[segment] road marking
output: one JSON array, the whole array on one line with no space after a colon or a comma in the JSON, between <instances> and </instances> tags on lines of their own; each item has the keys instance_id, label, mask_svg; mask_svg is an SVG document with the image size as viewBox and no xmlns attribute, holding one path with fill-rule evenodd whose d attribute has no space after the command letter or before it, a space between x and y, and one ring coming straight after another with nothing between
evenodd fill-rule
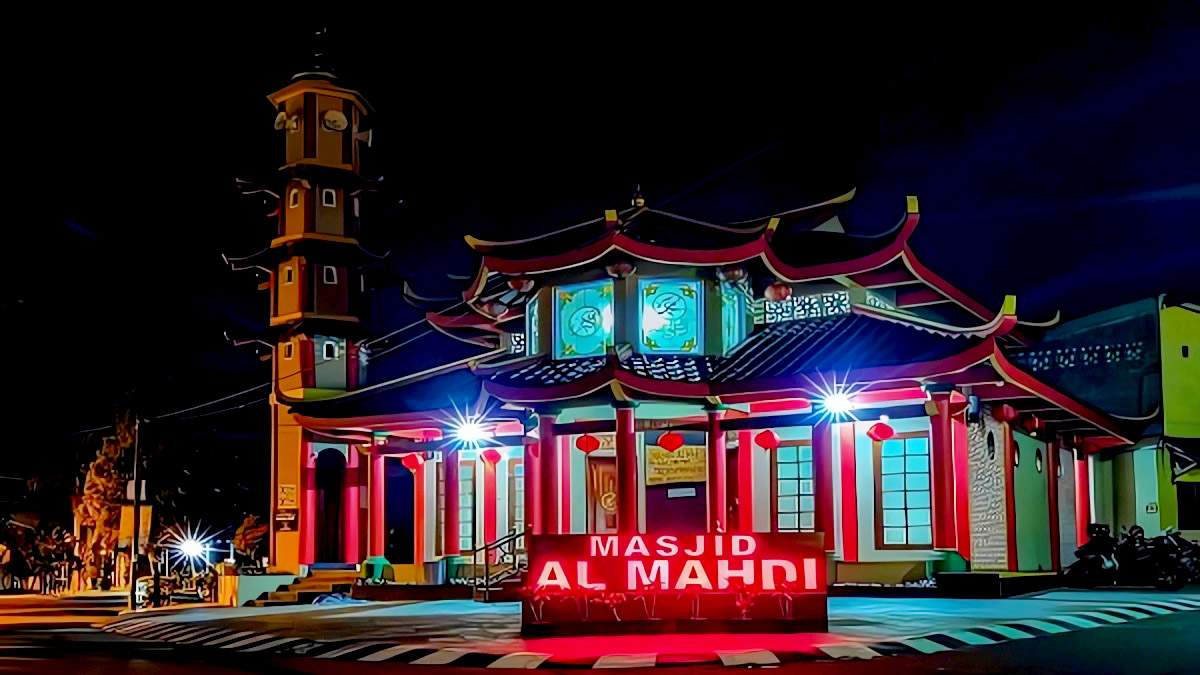
<instances>
[{"instance_id":1,"label":"road marking","mask_svg":"<svg viewBox=\"0 0 1200 675\"><path fill-rule=\"evenodd\" d=\"M1173 610L1171 610L1144 603L1129 603L1118 606L1135 611L1150 612L1157 615L1164 615L1173 613Z\"/></svg>"},{"instance_id":2,"label":"road marking","mask_svg":"<svg viewBox=\"0 0 1200 675\"><path fill-rule=\"evenodd\" d=\"M613 654L602 656L593 664L592 668L620 668L653 667L656 665L657 653L642 653L640 654Z\"/></svg>"},{"instance_id":3,"label":"road marking","mask_svg":"<svg viewBox=\"0 0 1200 675\"><path fill-rule=\"evenodd\" d=\"M897 640L900 643L927 654L950 650L950 648L927 639L923 638L913 638L909 639Z\"/></svg>"},{"instance_id":4,"label":"road marking","mask_svg":"<svg viewBox=\"0 0 1200 675\"><path fill-rule=\"evenodd\" d=\"M1041 630L1053 634L1068 632L1068 629L1062 627L1054 624L1039 620L1032 619L1009 622L1021 626L1025 626Z\"/></svg>"},{"instance_id":5,"label":"road marking","mask_svg":"<svg viewBox=\"0 0 1200 675\"><path fill-rule=\"evenodd\" d=\"M741 651L715 651L724 666L772 665L779 664L780 660L772 651L766 650L745 650Z\"/></svg>"},{"instance_id":6,"label":"road marking","mask_svg":"<svg viewBox=\"0 0 1200 675\"><path fill-rule=\"evenodd\" d=\"M829 645L818 647L818 649L833 658L873 659L881 655L864 645L850 643L852 644Z\"/></svg>"},{"instance_id":7,"label":"road marking","mask_svg":"<svg viewBox=\"0 0 1200 675\"><path fill-rule=\"evenodd\" d=\"M239 639L253 634L253 631L239 631L231 634L225 635L213 640L202 642L203 646L214 646Z\"/></svg>"},{"instance_id":8,"label":"road marking","mask_svg":"<svg viewBox=\"0 0 1200 675\"><path fill-rule=\"evenodd\" d=\"M1025 639L1035 637L1034 635L1016 629L1005 625L993 625L984 627L987 630L1011 639Z\"/></svg>"},{"instance_id":9,"label":"road marking","mask_svg":"<svg viewBox=\"0 0 1200 675\"><path fill-rule=\"evenodd\" d=\"M503 656L487 666L489 668L502 668L531 669L536 668L551 656L547 654L528 652L514 652Z\"/></svg>"},{"instance_id":10,"label":"road marking","mask_svg":"<svg viewBox=\"0 0 1200 675\"><path fill-rule=\"evenodd\" d=\"M1108 624L1123 623L1128 621L1129 619L1123 616L1105 613L1100 611L1088 611L1084 612L1076 612L1075 615L1091 617L1098 619Z\"/></svg>"},{"instance_id":11,"label":"road marking","mask_svg":"<svg viewBox=\"0 0 1200 675\"><path fill-rule=\"evenodd\" d=\"M1050 618L1072 624L1080 628L1092 628L1100 626L1101 624L1094 621L1073 615L1056 615Z\"/></svg>"},{"instance_id":12,"label":"road marking","mask_svg":"<svg viewBox=\"0 0 1200 675\"><path fill-rule=\"evenodd\" d=\"M1142 604L1146 606L1152 606L1165 607L1169 608L1173 611L1188 611L1195 608L1178 601L1165 601L1157 600L1155 601L1148 601Z\"/></svg>"},{"instance_id":13,"label":"road marking","mask_svg":"<svg viewBox=\"0 0 1200 675\"><path fill-rule=\"evenodd\" d=\"M438 650L438 651L409 662L409 665L442 665L450 663L468 653L470 650L450 648Z\"/></svg>"},{"instance_id":14,"label":"road marking","mask_svg":"<svg viewBox=\"0 0 1200 675\"><path fill-rule=\"evenodd\" d=\"M218 635L232 633L229 629L211 627L185 639L176 641L179 644L189 644L198 643L203 640L211 638Z\"/></svg>"},{"instance_id":15,"label":"road marking","mask_svg":"<svg viewBox=\"0 0 1200 675\"><path fill-rule=\"evenodd\" d=\"M347 645L323 654L317 655L316 658L326 659L330 659L364 648L374 645L384 645L390 643L377 641L363 641Z\"/></svg>"},{"instance_id":16,"label":"road marking","mask_svg":"<svg viewBox=\"0 0 1200 675\"><path fill-rule=\"evenodd\" d=\"M116 624L111 624L104 629L114 632L123 633L155 622L148 620L140 620L142 621L124 622Z\"/></svg>"},{"instance_id":17,"label":"road marking","mask_svg":"<svg viewBox=\"0 0 1200 675\"><path fill-rule=\"evenodd\" d=\"M274 636L267 634L257 634L252 637L242 640L221 646L222 649L234 649L251 645L258 642L273 640Z\"/></svg>"},{"instance_id":18,"label":"road marking","mask_svg":"<svg viewBox=\"0 0 1200 675\"><path fill-rule=\"evenodd\" d=\"M358 661L369 662L379 662L414 649L417 647L409 644L389 647L357 659Z\"/></svg>"},{"instance_id":19,"label":"road marking","mask_svg":"<svg viewBox=\"0 0 1200 675\"><path fill-rule=\"evenodd\" d=\"M273 640L273 641L257 645L241 650L243 652L256 652L284 645L292 642L301 641L301 638L296 638L284 638Z\"/></svg>"},{"instance_id":20,"label":"road marking","mask_svg":"<svg viewBox=\"0 0 1200 675\"><path fill-rule=\"evenodd\" d=\"M944 631L942 634L966 643L969 645L987 645L996 644L995 640L973 633L969 630L964 630Z\"/></svg>"},{"instance_id":21,"label":"road marking","mask_svg":"<svg viewBox=\"0 0 1200 675\"><path fill-rule=\"evenodd\" d=\"M1109 613L1118 613L1134 619L1140 619L1147 618L1150 614L1143 614L1127 608L1121 607L1107 607L1099 611Z\"/></svg>"}]
</instances>

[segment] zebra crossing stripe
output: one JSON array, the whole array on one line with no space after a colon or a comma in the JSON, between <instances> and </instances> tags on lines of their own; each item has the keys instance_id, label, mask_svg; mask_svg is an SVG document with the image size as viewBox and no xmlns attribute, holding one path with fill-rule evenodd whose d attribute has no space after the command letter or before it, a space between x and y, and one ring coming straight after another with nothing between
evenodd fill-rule
<instances>
[{"instance_id":1,"label":"zebra crossing stripe","mask_svg":"<svg viewBox=\"0 0 1200 675\"><path fill-rule=\"evenodd\" d=\"M775 665L780 663L779 658L772 652L768 650L745 650L741 651L715 651L718 657L723 665L728 667L735 666L768 665Z\"/></svg>"},{"instance_id":2,"label":"zebra crossing stripe","mask_svg":"<svg viewBox=\"0 0 1200 675\"><path fill-rule=\"evenodd\" d=\"M222 649L235 649L248 646L265 641L269 641L273 639L274 636L267 634L257 634L251 637L221 646Z\"/></svg>"},{"instance_id":3,"label":"zebra crossing stripe","mask_svg":"<svg viewBox=\"0 0 1200 675\"><path fill-rule=\"evenodd\" d=\"M1181 602L1155 601L1147 601L1142 605L1160 607L1169 609L1172 611L1188 611L1194 609L1192 606L1186 605Z\"/></svg>"},{"instance_id":4,"label":"zebra crossing stripe","mask_svg":"<svg viewBox=\"0 0 1200 675\"><path fill-rule=\"evenodd\" d=\"M487 666L487 668L506 668L529 669L536 668L549 658L549 654L536 653L530 652L514 652L516 653L505 654L498 659Z\"/></svg>"},{"instance_id":5,"label":"zebra crossing stripe","mask_svg":"<svg viewBox=\"0 0 1200 675\"><path fill-rule=\"evenodd\" d=\"M1139 603L1135 604L1131 603L1130 604L1120 605L1120 607L1134 611L1138 611L1156 615L1164 615L1172 613L1174 611L1144 603Z\"/></svg>"},{"instance_id":6,"label":"zebra crossing stripe","mask_svg":"<svg viewBox=\"0 0 1200 675\"><path fill-rule=\"evenodd\" d=\"M872 659L881 655L863 644L850 643L846 644L827 645L817 648L832 658L841 658Z\"/></svg>"},{"instance_id":7,"label":"zebra crossing stripe","mask_svg":"<svg viewBox=\"0 0 1200 675\"><path fill-rule=\"evenodd\" d=\"M1088 628L1093 628L1102 625L1101 623L1075 615L1057 615L1051 618L1056 620L1071 624L1079 628L1087 629Z\"/></svg>"},{"instance_id":8,"label":"zebra crossing stripe","mask_svg":"<svg viewBox=\"0 0 1200 675\"><path fill-rule=\"evenodd\" d=\"M1028 620L1019 620L1011 622L1021 627L1027 627L1043 631L1052 634L1068 632L1068 629L1062 627L1054 624L1039 620L1033 619Z\"/></svg>"},{"instance_id":9,"label":"zebra crossing stripe","mask_svg":"<svg viewBox=\"0 0 1200 675\"><path fill-rule=\"evenodd\" d=\"M1141 619L1151 615L1149 614L1144 614L1125 607L1107 607L1101 611L1108 613L1115 613L1126 616L1133 619Z\"/></svg>"},{"instance_id":10,"label":"zebra crossing stripe","mask_svg":"<svg viewBox=\"0 0 1200 675\"><path fill-rule=\"evenodd\" d=\"M996 644L996 641L981 635L974 633L969 630L957 630L953 631L945 631L942 634L954 639L961 641L971 646L978 646Z\"/></svg>"},{"instance_id":11,"label":"zebra crossing stripe","mask_svg":"<svg viewBox=\"0 0 1200 675\"><path fill-rule=\"evenodd\" d=\"M169 633L178 627L173 624L158 624L151 627L136 630L127 634L140 639L152 639L161 634Z\"/></svg>"},{"instance_id":12,"label":"zebra crossing stripe","mask_svg":"<svg viewBox=\"0 0 1200 675\"><path fill-rule=\"evenodd\" d=\"M203 646L215 646L242 638L254 634L250 631L237 631L208 641L202 642Z\"/></svg>"},{"instance_id":13,"label":"zebra crossing stripe","mask_svg":"<svg viewBox=\"0 0 1200 675\"><path fill-rule=\"evenodd\" d=\"M1033 634L1022 631L1007 625L1000 625L998 624L985 627L987 630L998 634L1009 639L1025 639L1035 637Z\"/></svg>"},{"instance_id":14,"label":"zebra crossing stripe","mask_svg":"<svg viewBox=\"0 0 1200 675\"><path fill-rule=\"evenodd\" d=\"M327 659L331 659L374 645L387 645L387 642L375 641L366 641L362 642L356 642L333 650L328 652L317 655L316 658Z\"/></svg>"},{"instance_id":15,"label":"zebra crossing stripe","mask_svg":"<svg viewBox=\"0 0 1200 675\"><path fill-rule=\"evenodd\" d=\"M302 641L301 638L288 637L290 638L282 638L273 640L269 642L260 644L240 650L244 652L257 652L281 646L294 642Z\"/></svg>"},{"instance_id":16,"label":"zebra crossing stripe","mask_svg":"<svg viewBox=\"0 0 1200 675\"><path fill-rule=\"evenodd\" d=\"M409 662L410 665L444 665L452 662L470 652L470 650L459 649L455 648L445 648L430 654Z\"/></svg>"},{"instance_id":17,"label":"zebra crossing stripe","mask_svg":"<svg viewBox=\"0 0 1200 675\"><path fill-rule=\"evenodd\" d=\"M592 668L616 668L655 667L657 659L657 653L641 653L639 654L613 654L602 656L593 663Z\"/></svg>"},{"instance_id":18,"label":"zebra crossing stripe","mask_svg":"<svg viewBox=\"0 0 1200 675\"><path fill-rule=\"evenodd\" d=\"M218 635L232 633L233 631L223 628L215 627L211 627L185 639L176 641L179 644L194 644Z\"/></svg>"},{"instance_id":19,"label":"zebra crossing stripe","mask_svg":"<svg viewBox=\"0 0 1200 675\"><path fill-rule=\"evenodd\" d=\"M128 621L115 624L111 624L105 627L105 630L112 632L124 633L137 628L154 623L149 620L142 620L140 621Z\"/></svg>"},{"instance_id":20,"label":"zebra crossing stripe","mask_svg":"<svg viewBox=\"0 0 1200 675\"><path fill-rule=\"evenodd\" d=\"M195 628L188 624L174 624L170 630L157 634L153 639L162 640L174 640L179 636L187 633L193 630Z\"/></svg>"},{"instance_id":21,"label":"zebra crossing stripe","mask_svg":"<svg viewBox=\"0 0 1200 675\"><path fill-rule=\"evenodd\" d=\"M417 647L410 645L396 645L380 650L359 658L356 660L366 662L378 662L383 661L408 651L415 649Z\"/></svg>"},{"instance_id":22,"label":"zebra crossing stripe","mask_svg":"<svg viewBox=\"0 0 1200 675\"><path fill-rule=\"evenodd\" d=\"M203 632L212 630L212 627L206 626L195 627L193 626L180 633L173 635L171 639L172 642L178 642L186 638L189 638L197 635Z\"/></svg>"},{"instance_id":23,"label":"zebra crossing stripe","mask_svg":"<svg viewBox=\"0 0 1200 675\"><path fill-rule=\"evenodd\" d=\"M924 653L929 654L944 651L949 651L950 648L925 638L913 638L900 640L898 642Z\"/></svg>"}]
</instances>

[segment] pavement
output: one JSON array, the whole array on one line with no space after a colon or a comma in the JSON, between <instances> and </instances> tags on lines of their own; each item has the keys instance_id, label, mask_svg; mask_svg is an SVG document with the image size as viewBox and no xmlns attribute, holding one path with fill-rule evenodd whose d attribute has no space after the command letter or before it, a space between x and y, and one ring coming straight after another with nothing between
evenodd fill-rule
<instances>
[{"instance_id":1,"label":"pavement","mask_svg":"<svg viewBox=\"0 0 1200 675\"><path fill-rule=\"evenodd\" d=\"M756 666L808 672L901 674L922 672L1175 673L1200 673L1200 610L1200 594L1126 591L1058 591L1027 597L999 600L830 598L831 634L761 635L644 636L521 640L515 605L449 601L265 608L194 608L119 615L124 597L54 599L40 596L0 596L0 673L108 672L185 673L201 672L310 673L463 672L469 668L535 668L552 671L595 667L721 669L727 666Z\"/></svg>"}]
</instances>

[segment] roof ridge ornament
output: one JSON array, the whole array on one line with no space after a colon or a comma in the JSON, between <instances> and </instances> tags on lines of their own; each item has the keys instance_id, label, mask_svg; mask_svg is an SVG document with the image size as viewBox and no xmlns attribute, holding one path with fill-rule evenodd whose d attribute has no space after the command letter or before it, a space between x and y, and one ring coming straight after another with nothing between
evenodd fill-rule
<instances>
[{"instance_id":1,"label":"roof ridge ornament","mask_svg":"<svg viewBox=\"0 0 1200 675\"><path fill-rule=\"evenodd\" d=\"M645 207L646 201L642 193L640 183L636 187L634 194L631 200L631 205L637 208Z\"/></svg>"},{"instance_id":2,"label":"roof ridge ornament","mask_svg":"<svg viewBox=\"0 0 1200 675\"><path fill-rule=\"evenodd\" d=\"M1010 332L1018 324L1016 312L1017 299L1015 295L1006 295L1000 309L991 321L975 327L965 327L955 326L917 316L903 311L867 305L853 300L851 311L857 314L908 325L913 328L950 337L976 337L1001 336Z\"/></svg>"}]
</instances>

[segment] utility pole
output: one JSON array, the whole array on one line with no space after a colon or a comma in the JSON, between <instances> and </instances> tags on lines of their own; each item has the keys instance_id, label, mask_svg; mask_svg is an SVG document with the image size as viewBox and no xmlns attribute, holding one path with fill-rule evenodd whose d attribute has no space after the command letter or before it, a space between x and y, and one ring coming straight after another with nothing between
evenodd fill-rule
<instances>
[{"instance_id":1,"label":"utility pole","mask_svg":"<svg viewBox=\"0 0 1200 675\"><path fill-rule=\"evenodd\" d=\"M139 430L140 420L135 412L134 418L135 422L134 429L133 449L134 455L133 482L133 530L131 539L130 566L130 588L129 607L134 611L137 607L136 595L137 591L137 582L138 544L140 525L141 488L140 481L140 453Z\"/></svg>"}]
</instances>

